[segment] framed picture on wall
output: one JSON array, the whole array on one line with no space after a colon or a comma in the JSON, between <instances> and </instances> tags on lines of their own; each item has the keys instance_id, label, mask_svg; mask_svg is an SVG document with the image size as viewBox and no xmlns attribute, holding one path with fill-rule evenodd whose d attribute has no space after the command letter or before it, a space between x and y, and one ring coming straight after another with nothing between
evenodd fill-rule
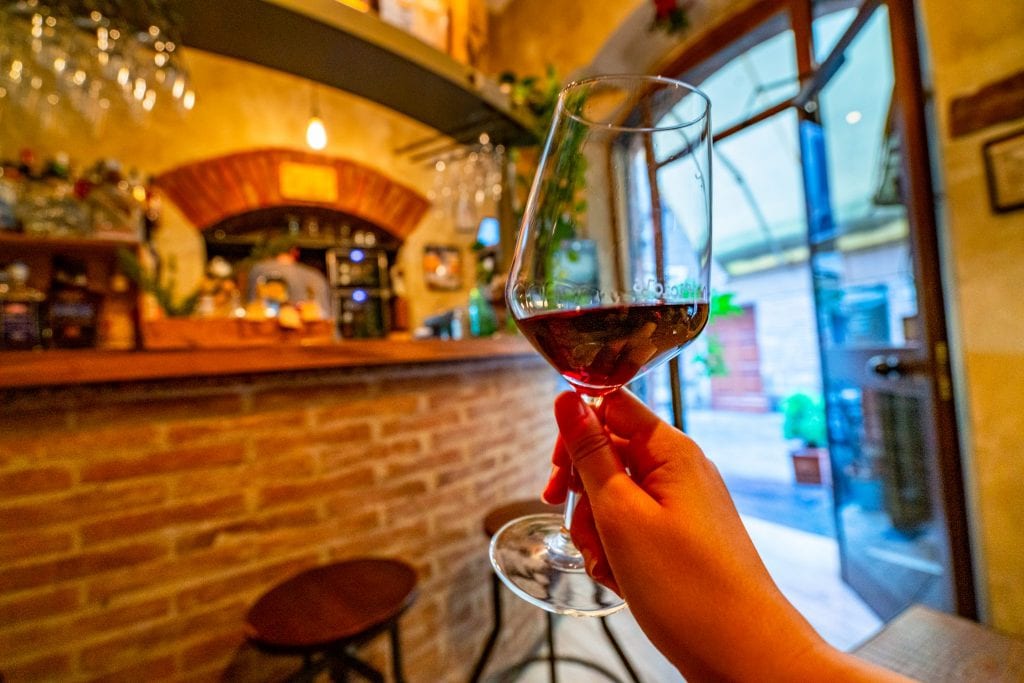
<instances>
[{"instance_id":1,"label":"framed picture on wall","mask_svg":"<svg viewBox=\"0 0 1024 683\"><path fill-rule=\"evenodd\" d=\"M986 142L983 151L990 199L994 212L1003 213L1024 208L1024 129L1020 129L1008 135Z\"/></svg>"},{"instance_id":2,"label":"framed picture on wall","mask_svg":"<svg viewBox=\"0 0 1024 683\"><path fill-rule=\"evenodd\" d=\"M428 245L424 247L423 264L424 279L430 290L452 291L460 289L462 284L462 260L459 248L452 246Z\"/></svg>"}]
</instances>

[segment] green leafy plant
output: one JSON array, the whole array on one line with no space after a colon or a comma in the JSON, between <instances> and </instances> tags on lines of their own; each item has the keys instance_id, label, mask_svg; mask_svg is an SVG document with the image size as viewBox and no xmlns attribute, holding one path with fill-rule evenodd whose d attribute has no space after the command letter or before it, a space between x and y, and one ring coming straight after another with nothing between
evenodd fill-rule
<instances>
[{"instance_id":1,"label":"green leafy plant","mask_svg":"<svg viewBox=\"0 0 1024 683\"><path fill-rule=\"evenodd\" d=\"M821 447L827 445L827 429L824 403L821 397L803 392L795 392L784 399L782 403L783 419L783 436L788 439L799 439L806 447Z\"/></svg>"},{"instance_id":2,"label":"green leafy plant","mask_svg":"<svg viewBox=\"0 0 1024 683\"><path fill-rule=\"evenodd\" d=\"M173 275L176 269L173 259L168 265L168 269L171 274L166 280L153 273L147 271L134 253L125 249L119 249L117 255L119 267L128 278L134 281L141 291L151 294L168 317L187 317L195 311L201 292L197 289L180 300L175 300L173 294L176 283Z\"/></svg>"},{"instance_id":3,"label":"green leafy plant","mask_svg":"<svg viewBox=\"0 0 1024 683\"><path fill-rule=\"evenodd\" d=\"M703 366L706 373L709 377L723 377L728 375L728 369L724 354L724 346L719 338L712 331L706 335L706 347L704 351L694 356L694 361ZM734 293L726 292L722 293L712 294L709 306L709 317L708 326L710 327L715 320L734 316L742 314L744 309L733 301Z\"/></svg>"}]
</instances>

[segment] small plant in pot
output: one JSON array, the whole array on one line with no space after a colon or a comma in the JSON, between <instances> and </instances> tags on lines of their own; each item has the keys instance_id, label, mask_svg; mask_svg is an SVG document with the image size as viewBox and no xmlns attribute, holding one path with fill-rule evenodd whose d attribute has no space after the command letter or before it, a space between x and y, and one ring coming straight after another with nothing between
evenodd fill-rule
<instances>
[{"instance_id":1,"label":"small plant in pot","mask_svg":"<svg viewBox=\"0 0 1024 683\"><path fill-rule=\"evenodd\" d=\"M797 484L829 484L831 480L827 443L827 433L824 403L821 397L802 392L796 392L787 397L781 404L784 417L783 426L783 434L786 439L795 441L795 445L790 452Z\"/></svg>"}]
</instances>

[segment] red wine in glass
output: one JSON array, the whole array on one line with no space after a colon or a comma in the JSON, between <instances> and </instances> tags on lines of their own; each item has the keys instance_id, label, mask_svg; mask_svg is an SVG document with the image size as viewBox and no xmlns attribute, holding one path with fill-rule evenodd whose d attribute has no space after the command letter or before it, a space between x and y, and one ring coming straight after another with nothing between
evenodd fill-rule
<instances>
[{"instance_id":1,"label":"red wine in glass","mask_svg":"<svg viewBox=\"0 0 1024 683\"><path fill-rule=\"evenodd\" d=\"M678 304L654 303L551 311L517 320L521 331L562 376L586 395L601 396L611 392L665 361L698 336L708 321L709 307L707 303Z\"/></svg>"}]
</instances>

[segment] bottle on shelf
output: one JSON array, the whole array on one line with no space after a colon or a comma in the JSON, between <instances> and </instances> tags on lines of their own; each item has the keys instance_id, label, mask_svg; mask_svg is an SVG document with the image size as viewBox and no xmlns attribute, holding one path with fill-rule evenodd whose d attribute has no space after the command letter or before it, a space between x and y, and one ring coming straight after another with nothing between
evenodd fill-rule
<instances>
[{"instance_id":1,"label":"bottle on shelf","mask_svg":"<svg viewBox=\"0 0 1024 683\"><path fill-rule=\"evenodd\" d=\"M137 342L135 316L135 301L128 278L120 273L114 273L108 284L108 292L101 305L98 329L98 346L103 349L112 350L133 350Z\"/></svg>"},{"instance_id":2,"label":"bottle on shelf","mask_svg":"<svg viewBox=\"0 0 1024 683\"><path fill-rule=\"evenodd\" d=\"M481 286L475 286L470 290L467 308L470 332L473 337L487 337L497 332L497 319L493 308L481 290Z\"/></svg>"},{"instance_id":3,"label":"bottle on shelf","mask_svg":"<svg viewBox=\"0 0 1024 683\"><path fill-rule=\"evenodd\" d=\"M91 289L84 263L55 257L53 280L51 286L48 307L48 319L52 347L62 349L95 347L97 342L97 334L101 296Z\"/></svg>"},{"instance_id":4,"label":"bottle on shelf","mask_svg":"<svg viewBox=\"0 0 1024 683\"><path fill-rule=\"evenodd\" d=\"M16 262L7 267L8 282L6 289L0 287L0 350L29 350L43 348L44 332L41 310L45 297L44 293L28 285L29 269L24 263Z\"/></svg>"},{"instance_id":5,"label":"bottle on shelf","mask_svg":"<svg viewBox=\"0 0 1024 683\"><path fill-rule=\"evenodd\" d=\"M0 166L0 232L17 230L18 224L16 212L20 198L23 181L15 163L5 160Z\"/></svg>"}]
</instances>

